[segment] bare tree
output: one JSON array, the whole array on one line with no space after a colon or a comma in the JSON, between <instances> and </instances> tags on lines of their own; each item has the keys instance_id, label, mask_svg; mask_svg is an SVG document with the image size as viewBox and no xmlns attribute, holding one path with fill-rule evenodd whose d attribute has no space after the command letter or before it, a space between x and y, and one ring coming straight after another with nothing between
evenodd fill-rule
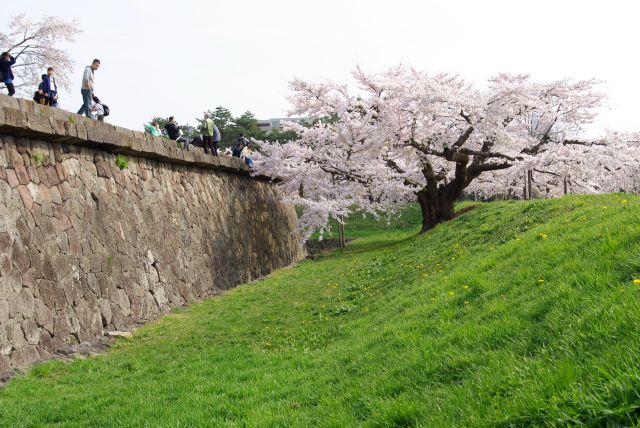
<instances>
[{"instance_id":1,"label":"bare tree","mask_svg":"<svg viewBox=\"0 0 640 428\"><path fill-rule=\"evenodd\" d=\"M57 81L60 86L68 88L70 83L69 77L72 69L73 63L68 52L60 46L64 42L68 43L73 42L81 30L77 21L68 22L54 16L43 16L37 21L32 21L23 13L11 18L8 25L8 31L0 33L0 48L2 52L8 51L17 59L17 63L12 67L15 75L14 85L19 93L30 94L36 89L41 77L48 67L53 67L56 72ZM5 86L1 85L0 90L4 91Z\"/></svg>"}]
</instances>

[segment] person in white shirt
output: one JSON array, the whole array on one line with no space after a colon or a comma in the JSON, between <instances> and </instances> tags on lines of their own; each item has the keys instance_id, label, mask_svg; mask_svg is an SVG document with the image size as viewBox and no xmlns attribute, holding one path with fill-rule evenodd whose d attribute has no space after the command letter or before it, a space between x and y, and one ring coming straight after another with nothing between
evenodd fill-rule
<instances>
[{"instance_id":1,"label":"person in white shirt","mask_svg":"<svg viewBox=\"0 0 640 428\"><path fill-rule=\"evenodd\" d=\"M94 71L98 69L100 65L100 61L98 59L94 59L91 65L86 67L83 76L81 89L81 93L83 98L83 104L77 113L81 115L84 114L88 117L92 118L91 111L91 103L93 98L94 82Z\"/></svg>"}]
</instances>

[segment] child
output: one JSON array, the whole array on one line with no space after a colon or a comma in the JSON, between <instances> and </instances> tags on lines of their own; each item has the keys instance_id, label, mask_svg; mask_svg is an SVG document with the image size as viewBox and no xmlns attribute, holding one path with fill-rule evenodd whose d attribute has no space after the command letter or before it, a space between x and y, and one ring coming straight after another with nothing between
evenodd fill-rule
<instances>
[{"instance_id":1,"label":"child","mask_svg":"<svg viewBox=\"0 0 640 428\"><path fill-rule=\"evenodd\" d=\"M98 121L104 121L104 117L106 116L105 112L105 108L104 106L100 101L98 97L94 96L93 101L91 105L91 111L92 113Z\"/></svg>"}]
</instances>

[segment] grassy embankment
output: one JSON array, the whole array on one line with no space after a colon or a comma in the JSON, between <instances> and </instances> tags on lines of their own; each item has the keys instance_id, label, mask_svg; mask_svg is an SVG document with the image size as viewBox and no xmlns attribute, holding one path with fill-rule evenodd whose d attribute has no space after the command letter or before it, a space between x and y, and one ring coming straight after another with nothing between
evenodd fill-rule
<instances>
[{"instance_id":1,"label":"grassy embankment","mask_svg":"<svg viewBox=\"0 0 640 428\"><path fill-rule=\"evenodd\" d=\"M488 203L418 237L419 212L415 207L390 229L377 222L352 220L346 233L361 236L344 254L335 253L280 271L264 281L239 287L222 296L176 312L137 331L133 339L123 339L105 355L68 364L55 362L39 365L0 390L0 426L243 426L414 426L516 426L550 424L630 425L640 414L640 286L632 281L640 276L640 197L612 195L595 197L572 197L551 201Z\"/></svg>"}]
</instances>

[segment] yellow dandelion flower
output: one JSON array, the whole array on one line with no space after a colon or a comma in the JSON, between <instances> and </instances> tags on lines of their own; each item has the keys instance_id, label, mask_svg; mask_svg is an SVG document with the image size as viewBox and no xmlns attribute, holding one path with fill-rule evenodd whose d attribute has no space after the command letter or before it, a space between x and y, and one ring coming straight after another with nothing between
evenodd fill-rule
<instances>
[{"instance_id":1,"label":"yellow dandelion flower","mask_svg":"<svg viewBox=\"0 0 640 428\"><path fill-rule=\"evenodd\" d=\"M633 279L633 283L636 284L640 285L640 279Z\"/></svg>"},{"instance_id":2,"label":"yellow dandelion flower","mask_svg":"<svg viewBox=\"0 0 640 428\"><path fill-rule=\"evenodd\" d=\"M540 279L536 282L540 283L540 284L545 282L545 280L544 279Z\"/></svg>"},{"instance_id":3,"label":"yellow dandelion flower","mask_svg":"<svg viewBox=\"0 0 640 428\"><path fill-rule=\"evenodd\" d=\"M466 305L469 304L469 301L464 301L465 306Z\"/></svg>"},{"instance_id":4,"label":"yellow dandelion flower","mask_svg":"<svg viewBox=\"0 0 640 428\"><path fill-rule=\"evenodd\" d=\"M464 287L466 289L470 288L469 287L469 285L465 284Z\"/></svg>"},{"instance_id":5,"label":"yellow dandelion flower","mask_svg":"<svg viewBox=\"0 0 640 428\"><path fill-rule=\"evenodd\" d=\"M449 296L451 296L455 295L455 292L451 291L448 292Z\"/></svg>"}]
</instances>

